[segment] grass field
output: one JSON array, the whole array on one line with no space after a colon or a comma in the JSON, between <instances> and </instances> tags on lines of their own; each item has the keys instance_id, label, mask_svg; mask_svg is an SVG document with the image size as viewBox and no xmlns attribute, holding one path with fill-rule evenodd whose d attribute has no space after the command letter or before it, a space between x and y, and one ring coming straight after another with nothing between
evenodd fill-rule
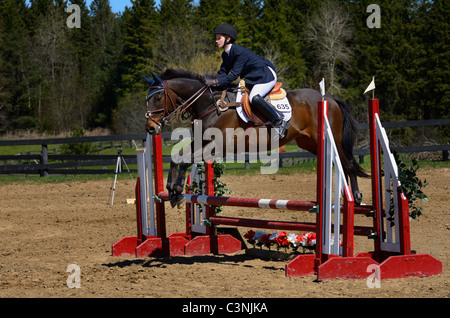
<instances>
[{"instance_id":1,"label":"grass field","mask_svg":"<svg viewBox=\"0 0 450 318\"><path fill-rule=\"evenodd\" d=\"M52 175L46 178L42 178L37 175L0 175L0 184L15 182L29 182L48 183L93 180L111 179L114 173L101 175L68 175L64 176ZM245 169L244 163L230 163L226 162L226 174L231 175L253 175L261 173L260 167L263 163L259 162L250 164L250 169ZM306 162L289 167L282 167L278 169L277 174L286 175L297 173L315 173L316 167L316 162L311 160L310 162ZM31 152L33 154L38 154L41 150L41 146L38 145L34 146L5 146L0 148L1 155L12 155ZM104 149L95 153L101 155L117 155L119 147L124 155L136 155L135 148L130 147L129 143L124 143L128 146L121 148L119 146ZM419 166L423 168L448 168L450 163L441 161L420 161ZM370 170L370 156L365 156L364 163L360 165L369 172ZM173 147L169 145L163 147L163 155L170 155ZM52 145L49 149L49 154L53 154L56 148L60 154L61 145ZM100 169L104 168L112 171L115 169L115 165L103 167L87 167L84 169ZM286 152L293 151L300 149L295 145L286 145ZM128 173L125 169L118 176L119 179L130 178ZM129 170L136 170L137 166L134 164L128 164ZM402 155L402 160L408 162L410 157L407 155ZM132 171L132 176L136 179L137 173ZM165 169L170 168L166 162Z\"/></svg>"},{"instance_id":2,"label":"grass field","mask_svg":"<svg viewBox=\"0 0 450 318\"><path fill-rule=\"evenodd\" d=\"M43 178L38 175L0 175L0 184L5 184L21 182L30 183L60 183L76 181L88 181L112 179L114 175L112 172L111 174L91 175L53 175ZM251 164L249 169L245 169L243 164L234 163L236 164L226 164L225 175L251 176L260 174L260 164ZM316 169L316 163L314 162L296 165L292 167L285 167L279 168L277 174L281 175L302 174L315 173ZM418 163L421 169L433 169L450 168L450 162L431 162L423 161ZM119 180L129 179L131 178L127 171L122 171L122 173L117 175ZM369 159L368 155L362 167L368 171L370 171ZM137 177L136 171L131 173L135 181ZM136 165L130 165L129 169L136 169ZM115 169L111 165L110 169ZM165 178L167 177L167 173L165 173Z\"/></svg>"}]
</instances>

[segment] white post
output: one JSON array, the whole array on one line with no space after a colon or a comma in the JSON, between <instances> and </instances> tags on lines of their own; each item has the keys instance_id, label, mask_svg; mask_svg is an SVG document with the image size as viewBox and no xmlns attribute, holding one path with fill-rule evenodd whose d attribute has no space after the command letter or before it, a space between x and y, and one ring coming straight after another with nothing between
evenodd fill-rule
<instances>
[{"instance_id":1,"label":"white post","mask_svg":"<svg viewBox=\"0 0 450 318\"><path fill-rule=\"evenodd\" d=\"M147 197L147 180L145 172L146 171L145 166L145 149L140 148L136 149L137 159L138 171L140 191L140 202L141 214L142 234L146 236L150 235L149 234L148 227L148 220ZM138 204L138 202L135 203Z\"/></svg>"},{"instance_id":2,"label":"white post","mask_svg":"<svg viewBox=\"0 0 450 318\"><path fill-rule=\"evenodd\" d=\"M148 196L148 204L149 208L150 220L149 235L153 236L157 236L156 222L155 215L154 199L155 199L154 195L153 168L153 156L152 158L153 150L153 137L147 133L146 144L146 151L145 160L147 172Z\"/></svg>"},{"instance_id":3,"label":"white post","mask_svg":"<svg viewBox=\"0 0 450 318\"><path fill-rule=\"evenodd\" d=\"M157 236L155 217L154 200L153 178L152 159L152 137L147 133L146 148L140 148L136 149L140 192L140 199L142 230L142 234L146 236ZM149 222L149 216L150 218L150 225Z\"/></svg>"},{"instance_id":4,"label":"white post","mask_svg":"<svg viewBox=\"0 0 450 318\"><path fill-rule=\"evenodd\" d=\"M386 240L383 240L383 236L380 236L380 246L382 251L396 252L400 252L400 244L399 213L397 187L400 183L398 180L398 168L395 159L390 150L389 143L385 129L382 126L378 114L375 114L375 123L377 144L379 144L383 153L383 168L384 174L385 212L389 213L391 206L391 198L393 201L393 205L395 225L393 228L391 225L389 220L387 215L385 218L384 230L386 231ZM384 228L381 225L383 218L380 216L380 228ZM381 171L381 167L379 167L379 171Z\"/></svg>"},{"instance_id":5,"label":"white post","mask_svg":"<svg viewBox=\"0 0 450 318\"><path fill-rule=\"evenodd\" d=\"M328 119L326 109L329 103L325 100L324 105L325 109L324 114L324 175L323 173L325 191L324 196L324 204L323 229L324 237L322 241L322 253L326 254L341 255L342 251L339 246L340 242L340 220L341 196L344 195L344 188L347 187L347 183L340 159ZM334 192L334 202L332 202L333 186L333 165L335 169ZM332 241L332 227L333 229L334 238ZM332 215L334 212L333 225L332 222Z\"/></svg>"},{"instance_id":6,"label":"white post","mask_svg":"<svg viewBox=\"0 0 450 318\"><path fill-rule=\"evenodd\" d=\"M203 222L202 213L204 216L204 207L200 213L200 208L198 204L191 203L187 203L187 204L191 204L191 220L193 220L192 225L192 232L204 234L206 234L206 226ZM197 165L198 164L194 163L191 170L191 183L192 185L195 181L199 186L201 180L204 180L204 175L200 175L197 170ZM202 190L202 194L204 194L205 185L203 182Z\"/></svg>"}]
</instances>

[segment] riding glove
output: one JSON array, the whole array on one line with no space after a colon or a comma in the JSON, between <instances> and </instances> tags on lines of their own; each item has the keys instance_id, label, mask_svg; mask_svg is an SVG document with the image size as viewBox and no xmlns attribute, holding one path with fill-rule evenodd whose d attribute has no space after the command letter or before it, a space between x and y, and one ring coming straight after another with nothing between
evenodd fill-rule
<instances>
[{"instance_id":1,"label":"riding glove","mask_svg":"<svg viewBox=\"0 0 450 318\"><path fill-rule=\"evenodd\" d=\"M205 85L210 86L217 86L219 85L218 80L217 78L209 78L205 79Z\"/></svg>"}]
</instances>

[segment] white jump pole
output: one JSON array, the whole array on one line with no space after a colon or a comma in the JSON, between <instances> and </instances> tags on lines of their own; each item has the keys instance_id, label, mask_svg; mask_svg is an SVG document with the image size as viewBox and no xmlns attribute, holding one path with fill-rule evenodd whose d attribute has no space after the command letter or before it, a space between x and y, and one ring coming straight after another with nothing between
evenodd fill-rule
<instances>
[{"instance_id":1,"label":"white jump pole","mask_svg":"<svg viewBox=\"0 0 450 318\"><path fill-rule=\"evenodd\" d=\"M154 205L153 173L152 164L152 137L148 133L147 136L145 148L136 149L139 181L140 183L140 195L142 234L146 236L156 236L156 227ZM149 223L149 216L150 218L150 226Z\"/></svg>"}]
</instances>

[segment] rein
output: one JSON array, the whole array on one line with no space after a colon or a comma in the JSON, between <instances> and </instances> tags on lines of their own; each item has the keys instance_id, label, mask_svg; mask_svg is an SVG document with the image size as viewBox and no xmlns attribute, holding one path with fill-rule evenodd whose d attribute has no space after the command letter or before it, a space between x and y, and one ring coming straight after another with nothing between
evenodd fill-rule
<instances>
[{"instance_id":1,"label":"rein","mask_svg":"<svg viewBox=\"0 0 450 318\"><path fill-rule=\"evenodd\" d=\"M176 102L174 102L168 91L165 81L163 81L163 86L153 86L148 89L164 89L165 97L165 103L164 107L156 110L150 111L149 108L149 102L147 99L147 107L146 118L151 120L160 127L164 124L168 124L176 118L180 114L182 114L190 108L208 89L206 85L201 88L188 99L178 106L176 106ZM160 122L155 121L152 117L153 113L159 113L164 111L163 118ZM169 112L168 102L169 98L172 105L173 110ZM183 99L176 96L181 100Z\"/></svg>"}]
</instances>

